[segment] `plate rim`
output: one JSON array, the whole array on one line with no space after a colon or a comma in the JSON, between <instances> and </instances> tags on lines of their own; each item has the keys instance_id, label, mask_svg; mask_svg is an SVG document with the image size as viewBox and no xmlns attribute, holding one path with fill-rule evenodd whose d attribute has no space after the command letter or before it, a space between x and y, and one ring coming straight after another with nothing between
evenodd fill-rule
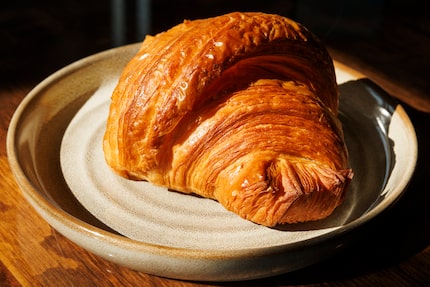
<instances>
[{"instance_id":1,"label":"plate rim","mask_svg":"<svg viewBox=\"0 0 430 287\"><path fill-rule=\"evenodd\" d=\"M411 160L397 195L389 200L384 208L380 209L374 208L355 220L342 227L317 237L286 245L256 248L237 249L226 254L223 250L196 250L188 248L172 247L134 240L108 231L90 224L76 217L55 205L55 203L42 196L27 177L23 167L20 162L16 146L17 128L31 101L40 96L45 88L50 86L56 79L64 77L86 65L112 56L119 52L129 50L138 49L140 43L135 43L100 52L78 60L66 66L55 72L42 81L31 90L20 103L12 116L7 133L6 142L7 157L13 174L24 196L34 209L52 226L78 245L88 250L87 243L82 244L79 234L83 234L93 240L103 240L113 246L119 246L125 244L124 250L132 248L143 252L171 258L193 260L233 260L263 256L268 256L272 254L283 253L293 250L299 245L313 246L323 241L327 241L353 230L376 216L393 205L403 194L415 170L418 152L418 147L416 135L412 122L401 104L397 105L396 111L409 132L411 143ZM348 69L355 79L366 77L359 72L334 59L335 66L340 65ZM269 274L261 277L271 276L276 274ZM194 280L196 278L178 278ZM107 259L103 254L98 254ZM128 265L124 261L122 265ZM220 277L214 280L220 281ZM250 276L254 279L259 278Z\"/></svg>"}]
</instances>

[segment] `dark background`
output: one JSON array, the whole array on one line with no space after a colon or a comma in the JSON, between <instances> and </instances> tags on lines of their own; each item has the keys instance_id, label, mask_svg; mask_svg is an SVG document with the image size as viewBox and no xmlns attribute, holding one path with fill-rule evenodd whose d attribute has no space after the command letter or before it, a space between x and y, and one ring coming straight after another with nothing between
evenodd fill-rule
<instances>
[{"instance_id":1,"label":"dark background","mask_svg":"<svg viewBox=\"0 0 430 287\"><path fill-rule=\"evenodd\" d=\"M135 0L131 1L111 0L70 0L66 1L44 0L19 0L15 1L2 1L0 5L0 87L24 83L35 84L54 71L78 59L115 46L141 41L145 33L153 34L167 29L187 19L192 19L213 16L233 11L261 11L280 14L294 19L304 24L319 36L328 45L386 70L391 78L400 80L405 70L410 74L427 72L430 67L430 63L427 52L430 42L421 39L430 39L430 22L425 5L426 1L404 0L389 1L377 0L328 0L324 1L312 0L273 0L269 1L255 0L182 0L178 1L158 0ZM415 45L416 54L400 56L399 61L393 62L391 56L401 51L405 45ZM149 3L149 10L144 25L139 24L139 3ZM428 83L416 82L420 87L430 93ZM408 42L402 41L405 34L409 35ZM380 57L382 50L388 57ZM123 14L117 6L122 4ZM401 68L403 73L396 72Z\"/></svg>"}]
</instances>

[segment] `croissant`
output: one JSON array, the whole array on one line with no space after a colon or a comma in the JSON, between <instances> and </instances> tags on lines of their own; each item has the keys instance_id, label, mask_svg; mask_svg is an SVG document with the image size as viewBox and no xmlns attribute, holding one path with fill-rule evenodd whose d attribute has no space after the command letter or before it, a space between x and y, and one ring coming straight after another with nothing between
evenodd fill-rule
<instances>
[{"instance_id":1,"label":"croissant","mask_svg":"<svg viewBox=\"0 0 430 287\"><path fill-rule=\"evenodd\" d=\"M243 13L236 12L211 18L186 21L162 33L145 38L138 52L125 67L111 97L110 109L103 144L106 161L115 172L128 179L143 180L180 192L215 199L227 209L252 222L271 227L280 224L312 221L327 217L343 201L346 189L352 177L352 171L348 166L348 155L341 124L337 117L338 109L338 93L332 59L323 45L313 34L301 25L283 16L255 12Z\"/></svg>"}]
</instances>

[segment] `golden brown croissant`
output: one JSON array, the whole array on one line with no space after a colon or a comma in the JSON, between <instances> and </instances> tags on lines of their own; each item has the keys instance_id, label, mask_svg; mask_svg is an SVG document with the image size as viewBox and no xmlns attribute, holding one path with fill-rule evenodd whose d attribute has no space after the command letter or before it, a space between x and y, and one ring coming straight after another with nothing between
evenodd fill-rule
<instances>
[{"instance_id":1,"label":"golden brown croissant","mask_svg":"<svg viewBox=\"0 0 430 287\"><path fill-rule=\"evenodd\" d=\"M147 36L138 52L125 68L113 93L104 141L104 150L107 163L121 176L136 180L144 180L185 193L193 193L218 200L227 209L249 220L266 226L315 220L327 217L343 200L346 188L353 174L348 167L347 152L340 123L337 118L338 94L332 60L321 42L300 24L281 16L261 13L232 13L218 17L184 22L163 33L153 36Z\"/></svg>"}]
</instances>

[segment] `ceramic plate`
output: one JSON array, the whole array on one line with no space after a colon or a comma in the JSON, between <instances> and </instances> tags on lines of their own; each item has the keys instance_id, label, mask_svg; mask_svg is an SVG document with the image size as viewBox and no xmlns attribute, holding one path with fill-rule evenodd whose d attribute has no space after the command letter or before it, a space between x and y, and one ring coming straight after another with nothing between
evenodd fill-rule
<instances>
[{"instance_id":1,"label":"ceramic plate","mask_svg":"<svg viewBox=\"0 0 430 287\"><path fill-rule=\"evenodd\" d=\"M283 226L279 228L268 228L251 223L227 211L215 201L169 191L144 182L129 181L115 175L104 162L101 142L104 131L111 93L124 66L138 49L138 45L129 45L97 54L79 61L55 73L33 89L17 109L11 122L7 144L11 167L26 198L48 223L74 242L90 251L116 263L151 274L179 279L213 281L230 281L254 279L292 271L312 264L334 253L342 243L343 235L369 220L393 204L403 192L414 170L417 153L417 143L413 127L402 107L375 85L356 72L339 63L335 63L340 90L340 115L350 156L350 162L355 174L344 203L328 218L317 222Z\"/></svg>"}]
</instances>

